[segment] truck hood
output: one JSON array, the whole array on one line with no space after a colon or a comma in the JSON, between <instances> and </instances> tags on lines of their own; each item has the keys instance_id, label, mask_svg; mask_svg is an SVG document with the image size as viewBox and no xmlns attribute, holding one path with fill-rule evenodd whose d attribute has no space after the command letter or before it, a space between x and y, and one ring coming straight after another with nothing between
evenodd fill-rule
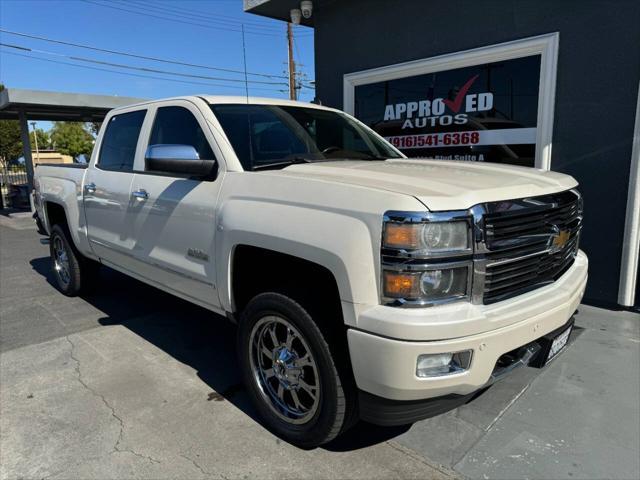
<instances>
[{"instance_id":1,"label":"truck hood","mask_svg":"<svg viewBox=\"0 0 640 480\"><path fill-rule=\"evenodd\" d=\"M574 188L578 183L571 177L560 173L510 165L454 161L397 159L383 161L346 161L322 162L289 166L277 173L286 176L295 176L385 190L410 195L416 198L432 211L466 209L479 203L512 199L553 193Z\"/></svg>"}]
</instances>

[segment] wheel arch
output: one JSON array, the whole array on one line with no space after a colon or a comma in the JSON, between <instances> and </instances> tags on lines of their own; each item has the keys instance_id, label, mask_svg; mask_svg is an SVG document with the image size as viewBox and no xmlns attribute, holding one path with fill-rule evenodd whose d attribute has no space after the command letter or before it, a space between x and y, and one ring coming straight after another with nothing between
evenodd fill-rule
<instances>
[{"instance_id":1,"label":"wheel arch","mask_svg":"<svg viewBox=\"0 0 640 480\"><path fill-rule=\"evenodd\" d=\"M344 317L341 306L342 298L336 275L331 268L312 259L282 251L248 243L234 245L229 257L228 304L233 314L238 314L255 295L267 291L272 291L291 295L301 302L311 303L313 297L321 297L328 303L336 305L341 314L341 322ZM328 262L342 274L346 274L346 267L335 257L333 262Z\"/></svg>"}]
</instances>

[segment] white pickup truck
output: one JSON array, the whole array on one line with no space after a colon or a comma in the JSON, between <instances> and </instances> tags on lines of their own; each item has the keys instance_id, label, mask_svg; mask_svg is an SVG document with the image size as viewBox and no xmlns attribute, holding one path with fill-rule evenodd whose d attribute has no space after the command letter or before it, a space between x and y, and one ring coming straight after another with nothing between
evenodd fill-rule
<instances>
[{"instance_id":1,"label":"white pickup truck","mask_svg":"<svg viewBox=\"0 0 640 480\"><path fill-rule=\"evenodd\" d=\"M259 98L194 96L147 102L111 111L104 121L88 166L37 166L34 199L41 231L49 237L52 261L60 291L77 296L95 279L97 266L103 264L238 322L238 360L249 395L267 427L294 444L310 447L329 441L359 419L383 425L407 424L459 406L519 365L543 366L565 347L587 279L587 257L578 248L583 205L574 178L558 173L505 165L408 159L365 125L341 111L310 104Z\"/></svg>"}]
</instances>

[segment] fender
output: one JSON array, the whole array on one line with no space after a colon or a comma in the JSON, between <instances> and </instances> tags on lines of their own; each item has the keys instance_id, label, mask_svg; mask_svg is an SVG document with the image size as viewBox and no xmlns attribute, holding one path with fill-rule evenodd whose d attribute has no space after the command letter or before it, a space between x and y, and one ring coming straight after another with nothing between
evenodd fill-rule
<instances>
[{"instance_id":1,"label":"fender","mask_svg":"<svg viewBox=\"0 0 640 480\"><path fill-rule=\"evenodd\" d=\"M216 258L220 259L217 270L220 299L222 305L228 312L233 310L231 290L232 280L231 266L235 247L239 245L255 246L294 256L323 266L329 270L335 278L344 310L345 304L362 303L374 304L378 302L377 267L371 252L377 252L379 247L372 242L372 232L365 221L336 211L319 210L302 205L267 202L263 199L235 198L224 203L218 218L218 234L216 238ZM345 320L352 316L345 313Z\"/></svg>"}]
</instances>

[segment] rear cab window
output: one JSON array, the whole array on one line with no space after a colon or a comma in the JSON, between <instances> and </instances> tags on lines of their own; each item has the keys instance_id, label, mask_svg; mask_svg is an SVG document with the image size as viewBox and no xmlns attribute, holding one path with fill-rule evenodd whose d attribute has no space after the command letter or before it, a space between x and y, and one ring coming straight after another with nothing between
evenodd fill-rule
<instances>
[{"instance_id":1,"label":"rear cab window","mask_svg":"<svg viewBox=\"0 0 640 480\"><path fill-rule=\"evenodd\" d=\"M142 125L146 114L146 110L139 110L115 115L111 117L107 126L103 137L97 162L97 166L104 170L123 171L132 172L139 137Z\"/></svg>"}]
</instances>

